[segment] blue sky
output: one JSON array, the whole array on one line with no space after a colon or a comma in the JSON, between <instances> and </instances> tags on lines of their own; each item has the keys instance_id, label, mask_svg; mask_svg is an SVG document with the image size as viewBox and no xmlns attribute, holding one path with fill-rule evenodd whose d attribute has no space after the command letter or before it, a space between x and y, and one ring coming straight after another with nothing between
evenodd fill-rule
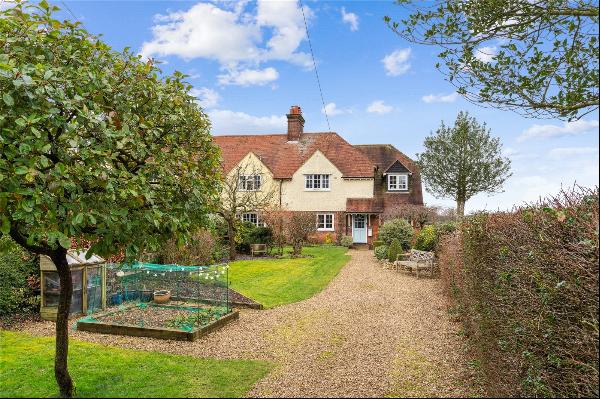
<instances>
[{"instance_id":1,"label":"blue sky","mask_svg":"<svg viewBox=\"0 0 600 399\"><path fill-rule=\"evenodd\" d=\"M435 68L437 48L407 43L389 30L383 22L383 15L398 17L401 9L390 1L305 1L304 5L331 128L353 144L390 143L413 158L422 148L423 139L443 122L452 123L459 111L466 110L490 127L493 135L500 137L513 164L513 176L506 183L504 193L489 197L483 193L467 202L467 210L508 208L523 201L531 201L577 182L586 186L598 185L598 111L568 125L561 121L527 119L513 112L481 107L469 103L454 93L454 89ZM286 131L285 114L294 103L301 106L306 120L305 131L328 131L312 64L301 12L297 1L260 1L65 1L66 5L88 30L99 34L117 50L125 47L160 60L165 74L178 70L190 75L188 79L213 122L213 134L277 133ZM452 206L452 201L436 199L427 194L425 199L428 204ZM65 9L63 15L72 19ZM64 9L62 2L54 3Z\"/></svg>"}]
</instances>

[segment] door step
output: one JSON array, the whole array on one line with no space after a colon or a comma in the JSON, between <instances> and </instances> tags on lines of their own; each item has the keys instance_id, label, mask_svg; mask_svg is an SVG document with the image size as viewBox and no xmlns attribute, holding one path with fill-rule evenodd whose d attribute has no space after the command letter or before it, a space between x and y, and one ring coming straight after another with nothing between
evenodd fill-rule
<instances>
[{"instance_id":1,"label":"door step","mask_svg":"<svg viewBox=\"0 0 600 399\"><path fill-rule=\"evenodd\" d=\"M360 250L370 250L370 245L366 243L354 243L352 246L353 249Z\"/></svg>"}]
</instances>

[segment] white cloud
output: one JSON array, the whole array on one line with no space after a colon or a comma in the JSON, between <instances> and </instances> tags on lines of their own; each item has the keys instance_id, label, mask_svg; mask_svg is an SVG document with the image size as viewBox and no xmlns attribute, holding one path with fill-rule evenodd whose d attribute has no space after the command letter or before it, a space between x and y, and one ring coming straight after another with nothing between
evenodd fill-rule
<instances>
[{"instance_id":1,"label":"white cloud","mask_svg":"<svg viewBox=\"0 0 600 399\"><path fill-rule=\"evenodd\" d=\"M397 50L385 56L382 61L386 70L386 74L392 76L398 76L408 72L411 66L409 62L412 52L411 48Z\"/></svg>"},{"instance_id":2,"label":"white cloud","mask_svg":"<svg viewBox=\"0 0 600 399\"><path fill-rule=\"evenodd\" d=\"M345 6L344 8L343 6L341 10L342 17L342 21L345 23L349 24L350 26L351 31L357 31L358 29L359 21L359 17L354 13L350 12L346 12Z\"/></svg>"},{"instance_id":3,"label":"white cloud","mask_svg":"<svg viewBox=\"0 0 600 399\"><path fill-rule=\"evenodd\" d=\"M160 15L155 18L155 24L152 28L152 39L143 43L140 53L145 57L156 56L160 57L177 56L187 60L197 58L204 58L217 61L228 75L233 71L256 70L261 63L275 60L289 62L309 69L312 64L309 54L299 51L299 46L306 38L306 34L301 10L297 2L258 0L255 9L251 12L246 9L248 2L244 1L236 3L220 2L216 4L208 3L197 3L187 10L172 12L166 15ZM308 19L312 16L311 10L305 7ZM232 78L227 81L234 85L237 80ZM273 76L273 68L269 72ZM262 85L263 80L257 79Z\"/></svg>"},{"instance_id":4,"label":"white cloud","mask_svg":"<svg viewBox=\"0 0 600 399\"><path fill-rule=\"evenodd\" d=\"M206 109L213 108L217 105L220 100L220 96L215 90L208 88L202 87L204 88L193 88L190 90L190 94L198 98L198 103L202 108Z\"/></svg>"},{"instance_id":5,"label":"white cloud","mask_svg":"<svg viewBox=\"0 0 600 399\"><path fill-rule=\"evenodd\" d=\"M561 160L566 158L586 156L587 155L597 154L599 150L598 148L590 147L561 147L552 149L548 153L548 158L555 160Z\"/></svg>"},{"instance_id":6,"label":"white cloud","mask_svg":"<svg viewBox=\"0 0 600 399\"><path fill-rule=\"evenodd\" d=\"M255 116L242 112L237 112L229 110L212 110L208 112L212 125L212 134L234 134L281 133L286 131L287 119L285 115Z\"/></svg>"},{"instance_id":7,"label":"white cloud","mask_svg":"<svg viewBox=\"0 0 600 399\"><path fill-rule=\"evenodd\" d=\"M344 114L351 113L351 110L349 109L338 108L336 104L332 102L329 103L324 106L321 110L322 113L325 113L329 116L334 116Z\"/></svg>"},{"instance_id":8,"label":"white cloud","mask_svg":"<svg viewBox=\"0 0 600 399\"><path fill-rule=\"evenodd\" d=\"M385 104L383 100L376 100L371 103L367 108L367 112L371 113L384 114L388 113L392 111L393 111L393 107Z\"/></svg>"},{"instance_id":9,"label":"white cloud","mask_svg":"<svg viewBox=\"0 0 600 399\"><path fill-rule=\"evenodd\" d=\"M475 58L479 60L480 61L487 63L491 62L493 59L497 54L497 48L494 46L485 46L478 48L475 52Z\"/></svg>"},{"instance_id":10,"label":"white cloud","mask_svg":"<svg viewBox=\"0 0 600 399\"><path fill-rule=\"evenodd\" d=\"M452 103L454 102L460 97L458 93L454 92L455 93L447 94L430 94L422 97L422 100L426 103Z\"/></svg>"},{"instance_id":11,"label":"white cloud","mask_svg":"<svg viewBox=\"0 0 600 399\"><path fill-rule=\"evenodd\" d=\"M271 67L263 69L247 69L241 70L233 69L228 71L227 73L218 75L219 84L224 85L237 85L241 86L264 85L272 82L278 79L279 75L278 71Z\"/></svg>"},{"instance_id":12,"label":"white cloud","mask_svg":"<svg viewBox=\"0 0 600 399\"><path fill-rule=\"evenodd\" d=\"M517 141L522 142L530 139L559 137L577 135L589 132L598 129L599 125L598 120L580 120L572 122L564 122L562 126L548 124L544 125L535 124L522 132L522 134L518 137Z\"/></svg>"}]
</instances>

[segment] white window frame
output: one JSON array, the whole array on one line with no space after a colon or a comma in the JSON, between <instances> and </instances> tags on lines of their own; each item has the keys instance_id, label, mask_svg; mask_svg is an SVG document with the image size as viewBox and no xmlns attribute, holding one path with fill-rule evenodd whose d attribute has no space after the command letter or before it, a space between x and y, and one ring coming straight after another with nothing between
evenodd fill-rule
<instances>
[{"instance_id":1,"label":"white window frame","mask_svg":"<svg viewBox=\"0 0 600 399\"><path fill-rule=\"evenodd\" d=\"M244 222L248 222L252 223L258 227L264 227L265 223L261 220L260 215L256 212L244 212L246 213L242 213L240 219ZM249 219L255 219L254 221Z\"/></svg>"},{"instance_id":2,"label":"white window frame","mask_svg":"<svg viewBox=\"0 0 600 399\"><path fill-rule=\"evenodd\" d=\"M409 187L409 182L408 184L409 179L407 174L388 174L387 179L388 187L388 191L408 191Z\"/></svg>"},{"instance_id":3,"label":"white window frame","mask_svg":"<svg viewBox=\"0 0 600 399\"><path fill-rule=\"evenodd\" d=\"M252 174L250 175L240 175L238 179L238 191L250 191L248 192L257 191L261 191L262 185L262 176L259 174Z\"/></svg>"},{"instance_id":4,"label":"white window frame","mask_svg":"<svg viewBox=\"0 0 600 399\"><path fill-rule=\"evenodd\" d=\"M317 231L335 231L335 215L332 213L321 213L317 214ZM329 224L327 220L329 216L331 220L330 220ZM321 217L322 218L322 222L324 223L321 223ZM319 227L322 225L324 227ZM326 226L330 225L330 227Z\"/></svg>"},{"instance_id":5,"label":"white window frame","mask_svg":"<svg viewBox=\"0 0 600 399\"><path fill-rule=\"evenodd\" d=\"M331 183L330 174L305 174L305 191L330 191Z\"/></svg>"}]
</instances>

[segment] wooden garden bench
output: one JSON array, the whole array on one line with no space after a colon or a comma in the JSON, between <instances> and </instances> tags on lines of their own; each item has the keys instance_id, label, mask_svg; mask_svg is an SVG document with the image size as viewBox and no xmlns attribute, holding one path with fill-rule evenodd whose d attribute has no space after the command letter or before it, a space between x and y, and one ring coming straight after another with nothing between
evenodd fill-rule
<instances>
[{"instance_id":1,"label":"wooden garden bench","mask_svg":"<svg viewBox=\"0 0 600 399\"><path fill-rule=\"evenodd\" d=\"M266 254L267 252L267 245L265 244L251 244L251 254L253 257L257 254Z\"/></svg>"},{"instance_id":2,"label":"wooden garden bench","mask_svg":"<svg viewBox=\"0 0 600 399\"><path fill-rule=\"evenodd\" d=\"M404 270L416 273L418 279L420 276L420 271L423 270L429 271L430 276L433 277L434 273L434 258L435 256L433 252L421 251L412 249L409 253L399 255L399 259L394 262L397 271Z\"/></svg>"}]
</instances>

